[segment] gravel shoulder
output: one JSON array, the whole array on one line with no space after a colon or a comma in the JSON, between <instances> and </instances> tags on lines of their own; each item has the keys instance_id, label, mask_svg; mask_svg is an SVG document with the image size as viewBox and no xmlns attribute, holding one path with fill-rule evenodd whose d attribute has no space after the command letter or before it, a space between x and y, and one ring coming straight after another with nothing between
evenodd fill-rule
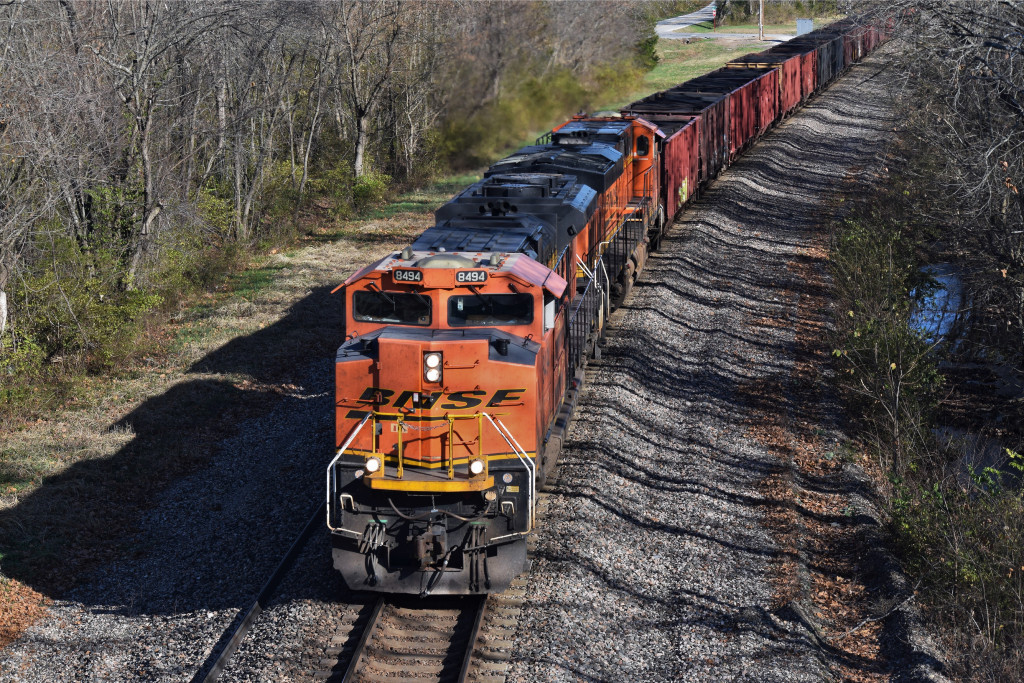
<instances>
[{"instance_id":1,"label":"gravel shoulder","mask_svg":"<svg viewBox=\"0 0 1024 683\"><path fill-rule=\"evenodd\" d=\"M682 217L616 319L602 361L593 365L562 459L530 579L530 596L519 628L509 681L757 681L878 680L891 672L893 655L880 653L881 629L856 646L823 646L822 630L800 600L814 584L814 564L830 550L802 545L809 517L798 499L807 480L793 471L793 425L800 423L807 451L834 452L842 440L837 411L823 394L824 374L809 389L800 382L800 316L823 312L808 285L808 271L821 271L820 230L847 178L871 169L889 131L882 54L866 61L759 144ZM155 495L114 562L101 563L20 639L0 652L0 681L187 681L208 656L226 626L245 608L323 494L322 472L331 448L331 336L338 319L326 291L355 267L398 245L387 241L360 250L341 243L310 249L287 260L295 272L295 290L255 306L253 326L218 348L195 348L181 364L188 370L152 380L151 390L114 420L93 417L97 430L122 425L108 458L124 461L132 444L156 447L170 458L203 438L187 405L170 425L146 422L147 407L180 400L179 386L213 397L213 416L243 415L203 461ZM347 596L331 566L325 537L312 541L224 675L226 681L309 680ZM829 499L819 516L827 526L842 516L840 503ZM59 495L41 492L38 505L57 505ZM32 501L7 501L7 513ZM756 425L779 425L767 434Z\"/></svg>"}]
</instances>

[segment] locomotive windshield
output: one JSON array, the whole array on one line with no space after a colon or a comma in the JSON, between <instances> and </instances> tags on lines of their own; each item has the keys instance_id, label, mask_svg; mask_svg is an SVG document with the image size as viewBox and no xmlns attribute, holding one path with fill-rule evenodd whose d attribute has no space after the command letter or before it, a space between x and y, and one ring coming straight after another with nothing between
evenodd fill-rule
<instances>
[{"instance_id":1,"label":"locomotive windshield","mask_svg":"<svg viewBox=\"0 0 1024 683\"><path fill-rule=\"evenodd\" d=\"M353 298L353 316L356 321L416 325L429 325L431 321L431 300L422 294L414 293L388 292L377 290L354 291Z\"/></svg>"},{"instance_id":2,"label":"locomotive windshield","mask_svg":"<svg viewBox=\"0 0 1024 683\"><path fill-rule=\"evenodd\" d=\"M480 294L475 291L471 294L453 296L448 299L448 323L450 327L473 326L510 325L530 324L533 320L534 297L529 294Z\"/></svg>"}]
</instances>

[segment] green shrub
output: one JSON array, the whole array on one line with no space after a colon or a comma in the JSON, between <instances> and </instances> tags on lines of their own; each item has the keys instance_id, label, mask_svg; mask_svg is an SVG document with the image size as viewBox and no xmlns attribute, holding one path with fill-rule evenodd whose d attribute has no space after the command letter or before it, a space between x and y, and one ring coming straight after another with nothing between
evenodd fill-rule
<instances>
[{"instance_id":1,"label":"green shrub","mask_svg":"<svg viewBox=\"0 0 1024 683\"><path fill-rule=\"evenodd\" d=\"M859 439L876 456L891 487L885 491L893 534L910 577L918 584L917 596L945 643L956 680L975 681L1017 680L1024 667L1024 502L1021 491L1022 457L1010 450L1005 464L972 469L957 448L939 445L933 434L943 379L937 370L938 351L907 324L915 297L925 296L935 285L919 270L922 260L942 247L944 226L934 220L947 198L932 195L933 153L913 149L912 173L894 174L862 204L855 205L849 218L836 226L829 262L837 298L835 355L838 379Z\"/></svg>"},{"instance_id":2,"label":"green shrub","mask_svg":"<svg viewBox=\"0 0 1024 683\"><path fill-rule=\"evenodd\" d=\"M24 334L11 325L0 338L0 403L14 404L23 400L33 383L33 379L38 377L42 372L46 358L45 350L30 336Z\"/></svg>"},{"instance_id":3,"label":"green shrub","mask_svg":"<svg viewBox=\"0 0 1024 683\"><path fill-rule=\"evenodd\" d=\"M211 184L198 192L195 201L200 220L205 224L205 234L213 235L222 240L229 238L233 233L235 225L235 209L230 194L225 194L224 189Z\"/></svg>"},{"instance_id":4,"label":"green shrub","mask_svg":"<svg viewBox=\"0 0 1024 683\"><path fill-rule=\"evenodd\" d=\"M657 66L659 59L657 51L657 46L659 38L655 33L637 42L635 49L637 65L644 70L650 70Z\"/></svg>"},{"instance_id":5,"label":"green shrub","mask_svg":"<svg viewBox=\"0 0 1024 683\"><path fill-rule=\"evenodd\" d=\"M992 468L969 472L969 477L941 476L935 468L898 487L893 506L893 523L910 575L922 578L919 592L930 613L944 626L959 661L961 680L1015 680L1024 661L1024 562L1024 499L1017 481L1007 486L1007 474ZM1007 469L1021 471L1020 456L1012 452ZM956 463L957 454L947 454L942 459Z\"/></svg>"},{"instance_id":6,"label":"green shrub","mask_svg":"<svg viewBox=\"0 0 1024 683\"><path fill-rule=\"evenodd\" d=\"M915 291L921 297L926 279L921 275L913 245L904 224L877 214L869 214L845 221L833 239L830 264L841 307L837 321L837 338L833 354L837 361L839 381L853 413L879 447L879 453L885 457L890 453L897 461L892 464L898 472L906 465L906 453L933 408L942 382L930 344L908 323Z\"/></svg>"},{"instance_id":7,"label":"green shrub","mask_svg":"<svg viewBox=\"0 0 1024 683\"><path fill-rule=\"evenodd\" d=\"M436 147L437 153L454 170L464 170L491 163L517 145L527 141L534 135L578 112L590 109L599 101L611 99L630 88L640 72L630 59L595 69L586 81L582 81L568 68L550 70L542 79L532 76L523 78L497 101L492 101L470 117L453 119L446 122Z\"/></svg>"},{"instance_id":8,"label":"green shrub","mask_svg":"<svg viewBox=\"0 0 1024 683\"><path fill-rule=\"evenodd\" d=\"M16 310L15 324L40 350L47 360L59 357L69 361L76 359L90 370L106 369L132 353L144 314L161 304L159 294L138 289L126 290L122 286L123 266L117 253L107 249L83 250L75 240L57 236L48 246L52 259L34 264L14 289L15 301L26 302Z\"/></svg>"},{"instance_id":9,"label":"green shrub","mask_svg":"<svg viewBox=\"0 0 1024 683\"><path fill-rule=\"evenodd\" d=\"M352 189L352 203L356 211L362 211L380 206L387 198L391 188L392 179L389 175L371 172L357 178Z\"/></svg>"},{"instance_id":10,"label":"green shrub","mask_svg":"<svg viewBox=\"0 0 1024 683\"><path fill-rule=\"evenodd\" d=\"M335 218L343 219L351 216L354 210L353 190L355 183L354 175L348 164L340 164L322 169L318 169L308 180L308 194L328 200L331 207L331 212Z\"/></svg>"}]
</instances>

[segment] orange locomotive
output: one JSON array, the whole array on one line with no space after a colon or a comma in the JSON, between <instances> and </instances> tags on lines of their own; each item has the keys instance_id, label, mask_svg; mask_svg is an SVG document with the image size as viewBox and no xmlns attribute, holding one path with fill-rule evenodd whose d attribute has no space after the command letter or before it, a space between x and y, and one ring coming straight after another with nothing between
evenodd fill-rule
<instances>
[{"instance_id":1,"label":"orange locomotive","mask_svg":"<svg viewBox=\"0 0 1024 683\"><path fill-rule=\"evenodd\" d=\"M483 593L503 590L527 565L525 537L534 527L537 495L558 454L585 359L592 352L613 300L623 297L646 258L647 244L661 236L664 212L659 209L657 128L641 119L575 117L542 140L497 163L478 181L436 212L436 223L409 247L361 270L344 283L347 339L336 355L336 456L328 468L328 517L335 565L351 588L410 593Z\"/></svg>"}]
</instances>

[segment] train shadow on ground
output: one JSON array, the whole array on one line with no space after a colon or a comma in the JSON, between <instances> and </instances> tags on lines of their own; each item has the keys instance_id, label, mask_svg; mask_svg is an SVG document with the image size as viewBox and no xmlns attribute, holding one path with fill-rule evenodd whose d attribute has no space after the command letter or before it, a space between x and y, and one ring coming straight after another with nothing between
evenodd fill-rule
<instances>
[{"instance_id":1,"label":"train shadow on ground","mask_svg":"<svg viewBox=\"0 0 1024 683\"><path fill-rule=\"evenodd\" d=\"M0 513L0 570L49 597L68 597L105 611L133 613L166 613L240 606L250 599L322 496L322 472L332 448L330 387L333 350L342 338L341 300L320 287L295 303L278 322L232 341L202 358L187 370L184 380L144 402L109 429L128 431L135 436L114 455L75 463ZM261 432L263 419L287 435L274 439ZM302 424L280 430L290 419L303 420ZM309 413L323 412L323 420L310 422Z\"/></svg>"}]
</instances>

